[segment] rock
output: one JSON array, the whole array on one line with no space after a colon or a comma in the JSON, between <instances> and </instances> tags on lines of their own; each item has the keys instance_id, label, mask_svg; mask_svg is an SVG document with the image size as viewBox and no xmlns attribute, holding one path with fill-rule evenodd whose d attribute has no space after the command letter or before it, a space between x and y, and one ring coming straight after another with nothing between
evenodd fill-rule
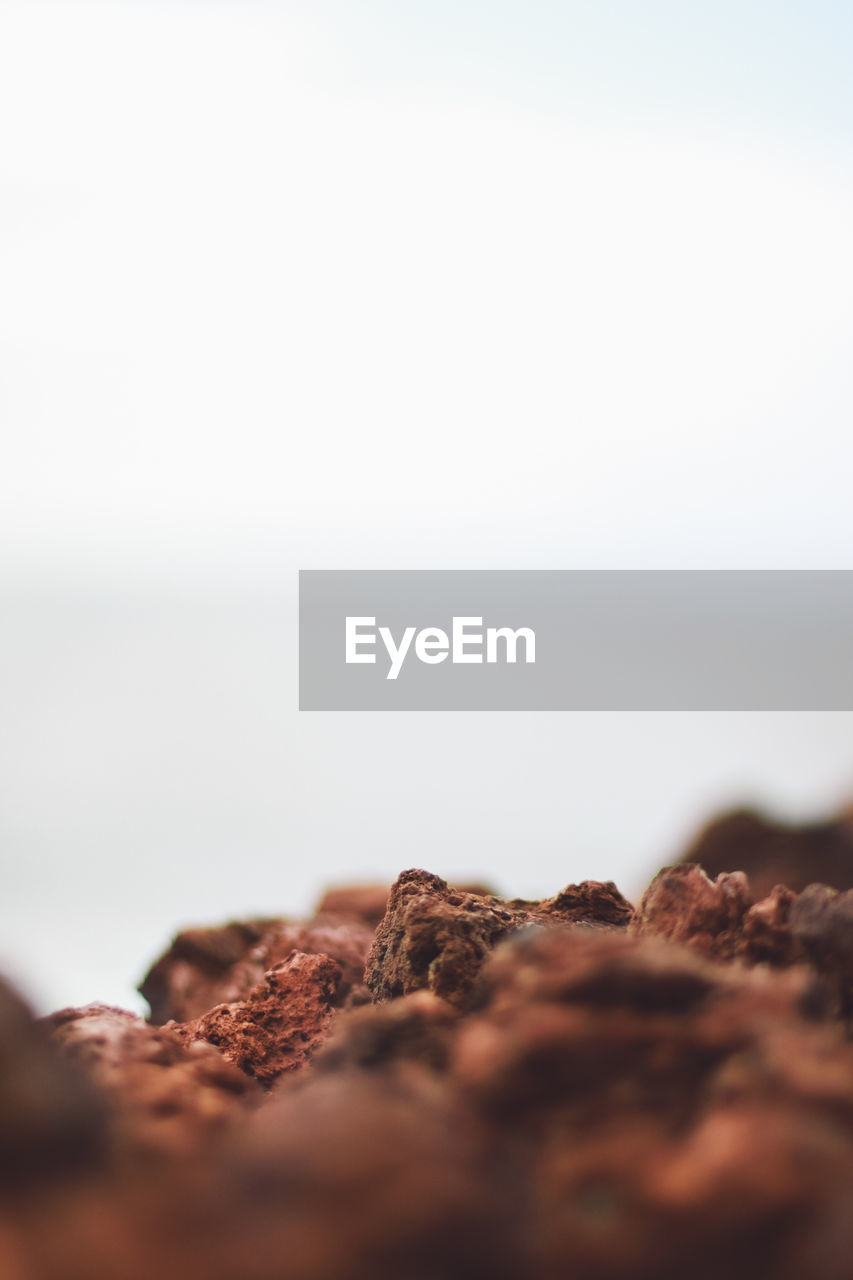
<instances>
[{"instance_id":1,"label":"rock","mask_svg":"<svg viewBox=\"0 0 853 1280\"><path fill-rule=\"evenodd\" d=\"M328 1036L335 1011L341 1006L348 987L343 966L329 956L291 951L287 957L274 966L244 1000L216 1005L199 1019L184 1024L168 1023L165 1029L189 1044L201 1041L216 1047L227 1061L267 1089L283 1074L298 1070L305 1065Z\"/></svg>"},{"instance_id":2,"label":"rock","mask_svg":"<svg viewBox=\"0 0 853 1280\"><path fill-rule=\"evenodd\" d=\"M699 865L689 864L664 868L653 880L643 895L629 924L629 931L637 935L650 934L688 945L709 955L727 959L733 957L740 943L745 913L753 903L748 881L742 873L722 874L712 882Z\"/></svg>"},{"instance_id":3,"label":"rock","mask_svg":"<svg viewBox=\"0 0 853 1280\"><path fill-rule=\"evenodd\" d=\"M149 1025L131 1012L95 1003L79 1009L65 1009L44 1020L53 1041L65 1058L97 1088L109 1106L113 1147L122 1152L156 1154L195 1151L234 1119L236 1111L252 1100L252 1084L216 1050L203 1043L185 1045L169 1031Z\"/></svg>"},{"instance_id":4,"label":"rock","mask_svg":"<svg viewBox=\"0 0 853 1280\"><path fill-rule=\"evenodd\" d=\"M142 1280L161 1275L190 1280L563 1280L715 1280L722 1275L738 1280L843 1280L853 1251L853 1047L845 1035L851 957L851 895L816 885L798 894L781 884L755 902L745 876L732 873L711 880L697 867L679 866L656 877L626 928L630 909L612 885L585 884L538 903L455 889L425 872L404 872L394 887L368 966L375 1004L359 1005L364 991L341 958L291 948L239 999L215 1005L198 1018L157 1027L105 1006L65 1011L38 1027L18 1005L0 1006L0 1132L29 1163L30 1181L0 1195L0 1271L14 1280ZM98 1107L75 1130L68 1103L100 1097L102 1142L93 1161L58 1167L56 1135L75 1146ZM218 978L230 983L271 925L253 943L228 934ZM9 1062L34 1064L31 1093L2 1092Z\"/></svg>"},{"instance_id":5,"label":"rock","mask_svg":"<svg viewBox=\"0 0 853 1280\"><path fill-rule=\"evenodd\" d=\"M511 900L511 906L530 912L532 919L546 923L569 924L573 923L620 926L627 926L633 914L631 905L621 894L613 882L586 881L576 885L570 885L552 898L539 901Z\"/></svg>"},{"instance_id":6,"label":"rock","mask_svg":"<svg viewBox=\"0 0 853 1280\"><path fill-rule=\"evenodd\" d=\"M784 885L776 885L767 896L749 907L742 918L741 935L734 953L750 963L763 963L778 967L787 967L805 960L805 953L791 926L791 909L797 898L796 894Z\"/></svg>"},{"instance_id":7,"label":"rock","mask_svg":"<svg viewBox=\"0 0 853 1280\"><path fill-rule=\"evenodd\" d=\"M616 1121L623 1110L646 1118L656 1115L683 1122L688 1110L703 1107L716 1070L729 1059L754 1052L755 1044L770 1039L770 1032L796 1026L805 1053L821 1054L828 1038L844 1061L853 1062L853 1050L842 1049L836 1028L807 1017L803 1010L811 978L802 968L778 973L710 962L695 949L624 933L565 930L524 934L501 945L484 967L480 1007L461 1023L454 1049L455 1070L487 1104L518 1123L530 1109L554 1119L556 1105L572 1111L573 1126Z\"/></svg>"},{"instance_id":8,"label":"rock","mask_svg":"<svg viewBox=\"0 0 853 1280\"><path fill-rule=\"evenodd\" d=\"M515 1228L518 1218L504 1171L490 1164L475 1117L440 1079L408 1062L390 1073L372 1074L347 1069L303 1078L303 1082L277 1096L251 1126L235 1154L229 1198L233 1222L248 1210L253 1224L251 1234L235 1232L235 1249L214 1274L224 1279L258 1273L258 1259L269 1259L263 1277L291 1277L295 1280L439 1280L510 1280L521 1275Z\"/></svg>"},{"instance_id":9,"label":"rock","mask_svg":"<svg viewBox=\"0 0 853 1280\"><path fill-rule=\"evenodd\" d=\"M813 884L791 902L789 914L791 932L796 943L816 969L831 985L838 998L842 1015L849 1018L853 1015L853 890L840 893L823 885Z\"/></svg>"},{"instance_id":10,"label":"rock","mask_svg":"<svg viewBox=\"0 0 853 1280\"><path fill-rule=\"evenodd\" d=\"M98 1165L106 1142L107 1114L102 1098L83 1073L65 1062L41 1024L37 1023L28 1007L5 982L0 983L0 1190L7 1192Z\"/></svg>"},{"instance_id":11,"label":"rock","mask_svg":"<svg viewBox=\"0 0 853 1280\"><path fill-rule=\"evenodd\" d=\"M750 879L756 898L764 898L779 883L798 893L816 881L841 890L853 889L853 810L846 810L830 820L803 824L785 824L745 807L724 815L711 822L696 836L681 861L700 864L712 878L722 873L741 871Z\"/></svg>"},{"instance_id":12,"label":"rock","mask_svg":"<svg viewBox=\"0 0 853 1280\"><path fill-rule=\"evenodd\" d=\"M386 1003L361 1008L339 1019L328 1043L316 1060L317 1069L323 1072L338 1071L344 1068L376 1069L402 1062L416 1062L435 1070L443 1069L448 1063L452 1038L457 1026L458 1013L451 1005L424 989Z\"/></svg>"},{"instance_id":13,"label":"rock","mask_svg":"<svg viewBox=\"0 0 853 1280\"><path fill-rule=\"evenodd\" d=\"M201 1017L216 1005L244 1000L263 980L265 975L293 951L329 956L340 965L343 996L362 982L365 962L373 940L373 929L351 914L325 914L305 923L277 920L256 920L230 924L220 928L187 930L177 935L165 954L152 966L139 989L151 1006L151 1021L157 1024L192 1021Z\"/></svg>"},{"instance_id":14,"label":"rock","mask_svg":"<svg viewBox=\"0 0 853 1280\"><path fill-rule=\"evenodd\" d=\"M779 968L806 964L817 979L811 984L809 998L817 1008L848 1021L853 1020L853 890L840 893L823 885L811 885L798 895L783 885L776 885L766 897L754 903L749 883L741 873L721 874L713 883L699 866L682 864L662 869L646 890L629 925L629 934L661 937L682 943L718 961L735 959L749 965L764 964Z\"/></svg>"},{"instance_id":15,"label":"rock","mask_svg":"<svg viewBox=\"0 0 853 1280\"><path fill-rule=\"evenodd\" d=\"M323 895L317 907L317 914L323 916L327 915L344 916L358 920L372 929L376 928L386 911L389 889L387 884L366 884L341 886L327 890Z\"/></svg>"},{"instance_id":16,"label":"rock","mask_svg":"<svg viewBox=\"0 0 853 1280\"><path fill-rule=\"evenodd\" d=\"M242 974L235 980L233 971L245 961L253 947L259 944L266 931L281 922L266 920L250 920L230 923L220 927L186 929L176 935L165 954L151 967L139 987L140 992L150 1005L152 1023L161 1024L173 1019L181 1021L199 1016L222 999L237 999L243 992Z\"/></svg>"},{"instance_id":17,"label":"rock","mask_svg":"<svg viewBox=\"0 0 853 1280\"><path fill-rule=\"evenodd\" d=\"M522 1275L558 1280L570 1257L573 1277L592 1278L762 1276L795 1280L809 1259L828 1280L839 1275L825 1245L828 1214L842 1257L853 1236L842 1208L853 1187L853 1051L833 1026L814 1020L802 1011L810 978L801 969L780 973L708 961L697 951L665 941L617 933L565 930L523 936L500 945L484 968L482 1006L459 1023L448 1073L488 1126L498 1159L523 1167L529 1253Z\"/></svg>"},{"instance_id":18,"label":"rock","mask_svg":"<svg viewBox=\"0 0 853 1280\"><path fill-rule=\"evenodd\" d=\"M347 885L327 890L322 897L317 908L317 915L321 917L340 916L359 920L374 930L386 913L390 891L390 885L367 884L363 885ZM492 895L492 890L487 886L477 883L463 883L452 886L460 891L487 896Z\"/></svg>"},{"instance_id":19,"label":"rock","mask_svg":"<svg viewBox=\"0 0 853 1280\"><path fill-rule=\"evenodd\" d=\"M505 901L491 895L482 895L451 888L439 877L420 869L403 872L392 888L386 915L378 928L365 971L365 980L375 1000L389 1000L424 988L461 1009L470 1004L483 961L495 945L510 934L529 925L576 924L617 926L627 924L632 910L612 884L589 883L570 887L554 898L539 902Z\"/></svg>"}]
</instances>

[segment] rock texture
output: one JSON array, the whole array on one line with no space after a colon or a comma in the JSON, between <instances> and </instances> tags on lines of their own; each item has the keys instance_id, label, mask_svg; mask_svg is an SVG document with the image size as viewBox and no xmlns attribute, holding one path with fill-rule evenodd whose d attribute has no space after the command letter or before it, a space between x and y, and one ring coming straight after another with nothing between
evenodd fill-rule
<instances>
[{"instance_id":1,"label":"rock texture","mask_svg":"<svg viewBox=\"0 0 853 1280\"><path fill-rule=\"evenodd\" d=\"M183 1022L199 1018L215 1005L243 1000L263 981L264 975L294 951L329 956L340 965L345 995L362 981L365 962L373 939L373 929L356 910L343 909L333 913L325 911L307 923L281 920L254 920L229 924L220 928L184 930L175 937L166 953L149 970L139 989L151 1008L151 1020L159 1025L173 1020ZM337 901L342 907L348 896L339 892Z\"/></svg>"},{"instance_id":2,"label":"rock texture","mask_svg":"<svg viewBox=\"0 0 853 1280\"><path fill-rule=\"evenodd\" d=\"M352 949L363 944L371 907L344 894L308 923L252 922L183 934L160 964L152 992L163 1008L196 1008L205 992L214 999L200 1014L156 1026L104 1005L62 1012L38 1024L15 996L0 987L0 1275L16 1280L559 1280L803 1280L845 1280L853 1253L853 942L853 895L821 885L756 893L737 868L710 878L696 865L664 868L633 911L611 884L586 883L538 903L456 888L426 871L405 871L392 888L362 983Z\"/></svg>"},{"instance_id":3,"label":"rock texture","mask_svg":"<svg viewBox=\"0 0 853 1280\"><path fill-rule=\"evenodd\" d=\"M528 925L571 924L625 926L632 910L612 883L572 886L552 899L535 902L520 900L504 901L496 897L453 889L437 875L415 869L403 872L391 889L387 912L378 929L365 971L365 980L375 1000L389 1000L424 988L462 1009L472 1000L483 961L498 942Z\"/></svg>"},{"instance_id":4,"label":"rock texture","mask_svg":"<svg viewBox=\"0 0 853 1280\"><path fill-rule=\"evenodd\" d=\"M799 895L779 884L764 898L755 902L748 879L741 873L721 874L713 883L699 866L682 864L663 869L646 890L629 924L629 932L656 936L683 943L713 958L784 967L807 964L819 980L815 989L839 1017L853 1017L853 891L840 892L823 885L812 884Z\"/></svg>"},{"instance_id":5,"label":"rock texture","mask_svg":"<svg viewBox=\"0 0 853 1280\"><path fill-rule=\"evenodd\" d=\"M266 1088L280 1076L303 1067L328 1035L334 1013L348 988L342 965L329 956L292 951L284 960L274 965L244 1000L216 1006L200 1018L188 1023L167 1023L165 1030L193 1047L215 1046L227 1061Z\"/></svg>"},{"instance_id":6,"label":"rock texture","mask_svg":"<svg viewBox=\"0 0 853 1280\"><path fill-rule=\"evenodd\" d=\"M752 905L752 896L748 880L742 873L722 874L712 882L699 865L680 865L664 869L654 878L641 899L629 925L630 931L639 934L650 933L673 941L685 943L712 956L732 959L741 944L745 914Z\"/></svg>"},{"instance_id":7,"label":"rock texture","mask_svg":"<svg viewBox=\"0 0 853 1280\"><path fill-rule=\"evenodd\" d=\"M151 1026L127 1011L95 1003L84 1008L62 1010L44 1021L55 1045L100 1094L110 1111L112 1141L120 1152L138 1154L195 1150L233 1118L236 1110L251 1098L251 1083L215 1049L202 1042L185 1045L170 1032Z\"/></svg>"}]
</instances>

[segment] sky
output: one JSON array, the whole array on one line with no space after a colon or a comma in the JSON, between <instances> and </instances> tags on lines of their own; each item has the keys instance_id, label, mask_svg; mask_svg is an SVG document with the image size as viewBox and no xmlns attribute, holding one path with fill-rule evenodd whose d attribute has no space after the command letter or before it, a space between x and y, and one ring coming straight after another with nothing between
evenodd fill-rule
<instances>
[{"instance_id":1,"label":"sky","mask_svg":"<svg viewBox=\"0 0 853 1280\"><path fill-rule=\"evenodd\" d=\"M270 3L259 0L2 0L0 22L0 843L5 885L0 957L43 1006L100 996L131 1003L133 980L177 924L253 909L305 909L328 877L393 874L410 863L489 875L510 892L546 893L601 866L634 889L716 805L749 795L790 813L820 813L847 798L852 769L848 717L668 718L299 716L294 709L297 568L850 567L851 341L853 337L852 12L846 4L620 3Z\"/></svg>"},{"instance_id":2,"label":"sky","mask_svg":"<svg viewBox=\"0 0 853 1280\"><path fill-rule=\"evenodd\" d=\"M133 564L282 562L394 556L392 529L408 563L508 563L620 563L846 565L849 527L846 476L851 321L850 18L840 6L752 8L746 20L730 5L303 5L38 1L1 7L0 68L3 370L0 407L11 426L0 503L0 565L125 570Z\"/></svg>"}]
</instances>

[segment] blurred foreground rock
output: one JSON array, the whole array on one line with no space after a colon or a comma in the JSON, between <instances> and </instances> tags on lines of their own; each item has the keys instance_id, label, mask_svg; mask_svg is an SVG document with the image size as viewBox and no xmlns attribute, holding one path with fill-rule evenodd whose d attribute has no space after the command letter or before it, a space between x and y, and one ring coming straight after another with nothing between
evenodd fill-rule
<instances>
[{"instance_id":1,"label":"blurred foreground rock","mask_svg":"<svg viewBox=\"0 0 853 1280\"><path fill-rule=\"evenodd\" d=\"M697 865L683 864L659 872L634 910L612 885L587 882L542 901L504 900L479 887L456 888L426 871L404 871L387 896L387 911L373 934L379 891L337 889L310 922L254 921L181 933L145 981L156 1025L103 1005L65 1011L37 1023L14 995L0 988L0 1133L5 1155L0 1189L0 1275L9 1280L474 1280L718 1280L842 1280L853 1255L853 896L821 885L758 892L738 867L710 877Z\"/></svg>"},{"instance_id":2,"label":"blurred foreground rock","mask_svg":"<svg viewBox=\"0 0 853 1280\"><path fill-rule=\"evenodd\" d=\"M829 820L799 824L781 822L752 809L742 808L716 818L699 833L684 854L683 862L700 864L713 879L720 874L740 871L747 875L756 898L764 898L779 883L798 893L812 883L822 883L838 890L853 890L853 808L848 808Z\"/></svg>"}]
</instances>

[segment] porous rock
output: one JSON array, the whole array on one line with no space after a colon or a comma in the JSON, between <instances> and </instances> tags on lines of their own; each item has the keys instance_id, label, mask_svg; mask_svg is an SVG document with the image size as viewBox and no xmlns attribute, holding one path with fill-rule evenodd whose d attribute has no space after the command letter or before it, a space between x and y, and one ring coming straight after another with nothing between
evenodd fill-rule
<instances>
[{"instance_id":1,"label":"porous rock","mask_svg":"<svg viewBox=\"0 0 853 1280\"><path fill-rule=\"evenodd\" d=\"M483 961L498 941L528 925L583 924L614 927L627 924L632 910L612 883L571 886L554 898L536 902L517 899L511 901L452 888L437 875L416 868L402 873L392 888L385 917L376 932L365 971L365 980L375 1000L389 1000L424 988L461 1009L470 1002Z\"/></svg>"},{"instance_id":2,"label":"porous rock","mask_svg":"<svg viewBox=\"0 0 853 1280\"><path fill-rule=\"evenodd\" d=\"M151 1026L132 1013L99 1003L80 1008L67 1008L44 1020L58 1049L97 1088L110 1107L113 1145L135 1153L192 1152L233 1119L237 1110L252 1099L252 1083L214 1049L203 1043L186 1045L167 1030Z\"/></svg>"},{"instance_id":3,"label":"porous rock","mask_svg":"<svg viewBox=\"0 0 853 1280\"><path fill-rule=\"evenodd\" d=\"M144 1105L155 1070L165 1079L196 1054L238 1082L233 1122L214 1125L202 1143L163 1148L153 1175L138 1132L119 1126L106 1172L79 1170L49 1190L41 1181L10 1211L0 1194L0 1271L17 1280L235 1280L564 1280L719 1280L844 1280L853 1250L853 1047L815 987L850 964L849 897L818 886L797 895L782 886L754 901L743 876L714 881L684 868L649 888L630 931L621 926L629 907L605 886L580 886L544 903L502 902L491 894L466 894L423 872L401 876L381 928L380 981L414 988L388 992L373 1006L349 1009L343 965L324 953L290 951L243 999L208 1010L200 1020L159 1028L104 1008L67 1012L53 1020L63 1071L81 1073L108 1104L156 1134L158 1111ZM182 1103L173 1118L190 1133L198 1133L198 1116ZM245 1074L279 1086L262 1094Z\"/></svg>"},{"instance_id":4,"label":"porous rock","mask_svg":"<svg viewBox=\"0 0 853 1280\"><path fill-rule=\"evenodd\" d=\"M328 955L292 951L274 966L244 1000L217 1005L198 1019L184 1024L168 1023L165 1028L189 1044L203 1042L216 1047L227 1061L263 1086L268 1087L282 1075L302 1068L328 1036L334 1014L341 1005L348 988L343 966Z\"/></svg>"},{"instance_id":5,"label":"porous rock","mask_svg":"<svg viewBox=\"0 0 853 1280\"><path fill-rule=\"evenodd\" d=\"M717 960L736 960L749 965L764 964L779 968L805 964L819 980L812 987L813 1000L847 1021L853 1017L853 890L840 893L824 885L810 885L798 895L784 885L776 885L767 896L755 902L747 879L742 873L722 874L713 881L696 864L680 864L662 869L645 891L630 922L629 934L661 937L683 944Z\"/></svg>"},{"instance_id":6,"label":"porous rock","mask_svg":"<svg viewBox=\"0 0 853 1280\"><path fill-rule=\"evenodd\" d=\"M365 962L373 939L373 928L351 910L334 913L326 912L309 921L255 920L233 923L217 928L184 930L175 937L166 953L151 967L139 989L151 1006L151 1021L159 1025L170 1021L184 1022L200 1018L216 1005L244 1000L263 980L264 976L293 951L330 957L340 965L344 996L362 981Z\"/></svg>"}]
</instances>

